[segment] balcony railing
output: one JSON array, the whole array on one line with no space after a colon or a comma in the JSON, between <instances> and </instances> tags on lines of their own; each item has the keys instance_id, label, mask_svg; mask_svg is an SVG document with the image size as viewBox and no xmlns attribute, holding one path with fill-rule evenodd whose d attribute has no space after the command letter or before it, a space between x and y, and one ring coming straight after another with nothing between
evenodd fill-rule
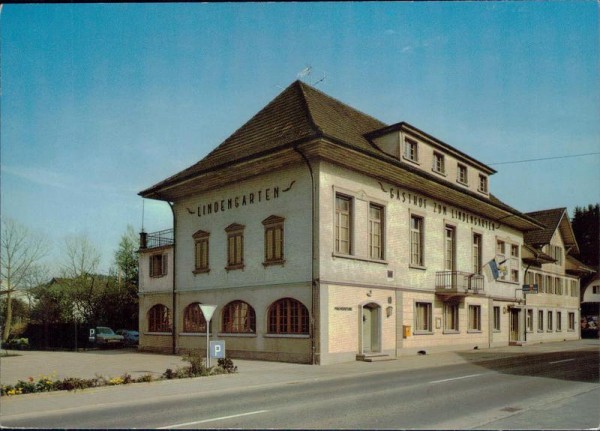
<instances>
[{"instance_id":1,"label":"balcony railing","mask_svg":"<svg viewBox=\"0 0 600 431\"><path fill-rule=\"evenodd\" d=\"M167 229L165 230L159 231L151 233L146 233L144 232L140 233L140 249L147 249L160 247L165 246L174 245L174 229Z\"/></svg>"},{"instance_id":2,"label":"balcony railing","mask_svg":"<svg viewBox=\"0 0 600 431\"><path fill-rule=\"evenodd\" d=\"M484 293L484 279L482 275L458 271L440 271L436 273L436 293L445 294L461 295L476 294Z\"/></svg>"}]
</instances>

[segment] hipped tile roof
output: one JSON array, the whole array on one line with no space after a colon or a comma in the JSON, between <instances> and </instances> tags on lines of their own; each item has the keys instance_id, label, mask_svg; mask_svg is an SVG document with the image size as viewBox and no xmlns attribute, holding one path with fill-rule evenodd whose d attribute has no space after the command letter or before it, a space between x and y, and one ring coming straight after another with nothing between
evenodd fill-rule
<instances>
[{"instance_id":1,"label":"hipped tile roof","mask_svg":"<svg viewBox=\"0 0 600 431\"><path fill-rule=\"evenodd\" d=\"M553 209L525 213L529 216L537 220L547 228L528 232L524 236L524 240L526 244L537 245L542 245L549 244L555 232L558 228L563 216L566 212L566 208L557 208Z\"/></svg>"},{"instance_id":2,"label":"hipped tile roof","mask_svg":"<svg viewBox=\"0 0 600 431\"><path fill-rule=\"evenodd\" d=\"M230 163L273 151L292 143L305 141L319 137L328 136L363 150L376 151L364 135L369 132L386 126L386 124L351 107L300 81L295 81L274 99L203 159L192 166L139 194L143 195L150 190L165 186L226 165Z\"/></svg>"}]
</instances>

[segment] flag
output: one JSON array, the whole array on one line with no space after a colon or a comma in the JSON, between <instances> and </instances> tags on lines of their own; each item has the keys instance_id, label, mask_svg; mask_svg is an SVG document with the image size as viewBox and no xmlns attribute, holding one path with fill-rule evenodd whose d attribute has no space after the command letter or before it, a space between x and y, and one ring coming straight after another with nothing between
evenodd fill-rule
<instances>
[{"instance_id":1,"label":"flag","mask_svg":"<svg viewBox=\"0 0 600 431\"><path fill-rule=\"evenodd\" d=\"M505 272L505 268L500 268L500 265L504 264L506 261L506 259L499 263L496 262L495 258L486 264L490 266L490 268L493 280L497 280L498 279L500 275L500 271Z\"/></svg>"}]
</instances>

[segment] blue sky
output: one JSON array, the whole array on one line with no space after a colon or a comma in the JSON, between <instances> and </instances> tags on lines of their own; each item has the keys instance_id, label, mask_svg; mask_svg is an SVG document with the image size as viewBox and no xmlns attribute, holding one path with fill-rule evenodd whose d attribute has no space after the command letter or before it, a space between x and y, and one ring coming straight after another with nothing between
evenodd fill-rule
<instances>
[{"instance_id":1,"label":"blue sky","mask_svg":"<svg viewBox=\"0 0 600 431\"><path fill-rule=\"evenodd\" d=\"M142 200L136 193L200 160L298 77L298 73L309 64L313 72L302 79L310 84L325 78L316 88L387 123L408 122L498 170L489 182L493 194L523 212L549 208L582 206L600 201L599 155L495 166L500 162L600 152L600 120L598 4L594 1L558 2L347 3L109 4L4 5L1 12L1 212L50 237L54 250L48 261L53 267L61 258L65 235L86 234L102 253L102 269L107 271L120 238L129 223L139 230L142 222ZM166 203L146 201L144 226L147 232L171 227L171 213Z\"/></svg>"}]
</instances>

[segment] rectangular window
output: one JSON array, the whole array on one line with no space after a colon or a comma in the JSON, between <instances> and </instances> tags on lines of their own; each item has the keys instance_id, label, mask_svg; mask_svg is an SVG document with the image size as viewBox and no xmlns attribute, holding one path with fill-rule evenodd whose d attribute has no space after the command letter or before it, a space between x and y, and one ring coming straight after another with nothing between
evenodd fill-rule
<instances>
[{"instance_id":1,"label":"rectangular window","mask_svg":"<svg viewBox=\"0 0 600 431\"><path fill-rule=\"evenodd\" d=\"M569 312L568 315L568 330L570 331L574 331L575 329L575 313L573 312Z\"/></svg>"},{"instance_id":2,"label":"rectangular window","mask_svg":"<svg viewBox=\"0 0 600 431\"><path fill-rule=\"evenodd\" d=\"M547 314L547 331L552 331L553 329L553 313L552 311L548 311Z\"/></svg>"},{"instance_id":3,"label":"rectangular window","mask_svg":"<svg viewBox=\"0 0 600 431\"><path fill-rule=\"evenodd\" d=\"M501 320L500 307L498 306L494 306L493 309L493 327L494 331L500 331L501 329Z\"/></svg>"},{"instance_id":4,"label":"rectangular window","mask_svg":"<svg viewBox=\"0 0 600 431\"><path fill-rule=\"evenodd\" d=\"M546 280L546 284L545 282L546 288L546 293L553 294L554 294L554 287L553 278L550 276L546 276L545 278Z\"/></svg>"},{"instance_id":5,"label":"rectangular window","mask_svg":"<svg viewBox=\"0 0 600 431\"><path fill-rule=\"evenodd\" d=\"M479 186L478 191L482 192L483 193L488 193L488 178L485 176L480 174L479 177Z\"/></svg>"},{"instance_id":6,"label":"rectangular window","mask_svg":"<svg viewBox=\"0 0 600 431\"><path fill-rule=\"evenodd\" d=\"M232 224L225 229L228 239L228 253L227 270L242 269L244 266L244 225Z\"/></svg>"},{"instance_id":7,"label":"rectangular window","mask_svg":"<svg viewBox=\"0 0 600 431\"><path fill-rule=\"evenodd\" d=\"M284 264L284 218L277 216L270 216L262 222L265 228L264 237L264 260L263 265L267 265Z\"/></svg>"},{"instance_id":8,"label":"rectangular window","mask_svg":"<svg viewBox=\"0 0 600 431\"><path fill-rule=\"evenodd\" d=\"M540 274L535 274L535 283L538 284L538 293L544 293L543 278L544 277Z\"/></svg>"},{"instance_id":9,"label":"rectangular window","mask_svg":"<svg viewBox=\"0 0 600 431\"><path fill-rule=\"evenodd\" d=\"M423 218L411 214L410 236L411 264L417 266L424 266L423 253Z\"/></svg>"},{"instance_id":10,"label":"rectangular window","mask_svg":"<svg viewBox=\"0 0 600 431\"><path fill-rule=\"evenodd\" d=\"M477 274L481 274L482 268L482 235L478 234L473 234L473 273Z\"/></svg>"},{"instance_id":11,"label":"rectangular window","mask_svg":"<svg viewBox=\"0 0 600 431\"><path fill-rule=\"evenodd\" d=\"M415 305L415 330L418 331L428 332L432 332L432 303L417 302Z\"/></svg>"},{"instance_id":12,"label":"rectangular window","mask_svg":"<svg viewBox=\"0 0 600 431\"><path fill-rule=\"evenodd\" d=\"M519 246L514 244L511 244L511 257L515 257L518 258L519 256Z\"/></svg>"},{"instance_id":13,"label":"rectangular window","mask_svg":"<svg viewBox=\"0 0 600 431\"><path fill-rule=\"evenodd\" d=\"M575 280L571 280L571 285L570 296L574 297L578 297L579 296L577 286L577 281Z\"/></svg>"},{"instance_id":14,"label":"rectangular window","mask_svg":"<svg viewBox=\"0 0 600 431\"><path fill-rule=\"evenodd\" d=\"M474 331L481 331L481 306L477 305L469 305L468 311L469 325L468 329Z\"/></svg>"},{"instance_id":15,"label":"rectangular window","mask_svg":"<svg viewBox=\"0 0 600 431\"><path fill-rule=\"evenodd\" d=\"M526 323L527 331L532 332L533 330L533 309L529 309L527 310L526 319Z\"/></svg>"},{"instance_id":16,"label":"rectangular window","mask_svg":"<svg viewBox=\"0 0 600 431\"><path fill-rule=\"evenodd\" d=\"M150 255L149 268L150 276L154 278L162 277L167 275L167 254L156 254L151 256Z\"/></svg>"},{"instance_id":17,"label":"rectangular window","mask_svg":"<svg viewBox=\"0 0 600 431\"><path fill-rule=\"evenodd\" d=\"M195 272L203 272L209 270L209 241L208 237L195 240Z\"/></svg>"},{"instance_id":18,"label":"rectangular window","mask_svg":"<svg viewBox=\"0 0 600 431\"><path fill-rule=\"evenodd\" d=\"M544 315L543 310L539 310L538 313L538 331L543 331L544 329Z\"/></svg>"},{"instance_id":19,"label":"rectangular window","mask_svg":"<svg viewBox=\"0 0 600 431\"><path fill-rule=\"evenodd\" d=\"M352 240L351 235L351 222L352 198L338 194L336 196L336 209L335 232L335 252L343 254L352 254L351 244Z\"/></svg>"},{"instance_id":20,"label":"rectangular window","mask_svg":"<svg viewBox=\"0 0 600 431\"><path fill-rule=\"evenodd\" d=\"M467 168L465 165L459 164L458 163L457 172L457 181L467 186L468 182Z\"/></svg>"},{"instance_id":21,"label":"rectangular window","mask_svg":"<svg viewBox=\"0 0 600 431\"><path fill-rule=\"evenodd\" d=\"M384 211L382 207L374 204L370 204L369 209L369 242L370 258L380 260L384 259L383 234L383 221Z\"/></svg>"},{"instance_id":22,"label":"rectangular window","mask_svg":"<svg viewBox=\"0 0 600 431\"><path fill-rule=\"evenodd\" d=\"M562 331L562 312L558 311L557 310L556 321L556 331Z\"/></svg>"},{"instance_id":23,"label":"rectangular window","mask_svg":"<svg viewBox=\"0 0 600 431\"><path fill-rule=\"evenodd\" d=\"M454 271L456 267L455 260L455 252L456 248L455 239L455 228L451 226L445 226L445 242L444 246L445 258L445 270Z\"/></svg>"},{"instance_id":24,"label":"rectangular window","mask_svg":"<svg viewBox=\"0 0 600 431\"><path fill-rule=\"evenodd\" d=\"M562 279L557 277L555 279L555 292L557 295L561 295L563 294L562 287Z\"/></svg>"},{"instance_id":25,"label":"rectangular window","mask_svg":"<svg viewBox=\"0 0 600 431\"><path fill-rule=\"evenodd\" d=\"M519 280L519 271L517 270L512 269L511 272L511 282L518 282Z\"/></svg>"},{"instance_id":26,"label":"rectangular window","mask_svg":"<svg viewBox=\"0 0 600 431\"><path fill-rule=\"evenodd\" d=\"M506 243L505 242L501 240L497 240L496 249L496 254L503 255L505 254L506 247Z\"/></svg>"},{"instance_id":27,"label":"rectangular window","mask_svg":"<svg viewBox=\"0 0 600 431\"><path fill-rule=\"evenodd\" d=\"M433 163L432 170L436 172L441 174L445 174L445 162L444 155L440 153L434 152L433 155Z\"/></svg>"},{"instance_id":28,"label":"rectangular window","mask_svg":"<svg viewBox=\"0 0 600 431\"><path fill-rule=\"evenodd\" d=\"M600 286L593 286L592 291L593 294L598 294L600 291Z\"/></svg>"},{"instance_id":29,"label":"rectangular window","mask_svg":"<svg viewBox=\"0 0 600 431\"><path fill-rule=\"evenodd\" d=\"M446 331L459 331L459 308L458 304L454 303L446 303L444 306L444 327Z\"/></svg>"},{"instance_id":30,"label":"rectangular window","mask_svg":"<svg viewBox=\"0 0 600 431\"><path fill-rule=\"evenodd\" d=\"M404 156L407 159L414 162L418 162L418 143L415 141L407 139L405 139Z\"/></svg>"}]
</instances>

